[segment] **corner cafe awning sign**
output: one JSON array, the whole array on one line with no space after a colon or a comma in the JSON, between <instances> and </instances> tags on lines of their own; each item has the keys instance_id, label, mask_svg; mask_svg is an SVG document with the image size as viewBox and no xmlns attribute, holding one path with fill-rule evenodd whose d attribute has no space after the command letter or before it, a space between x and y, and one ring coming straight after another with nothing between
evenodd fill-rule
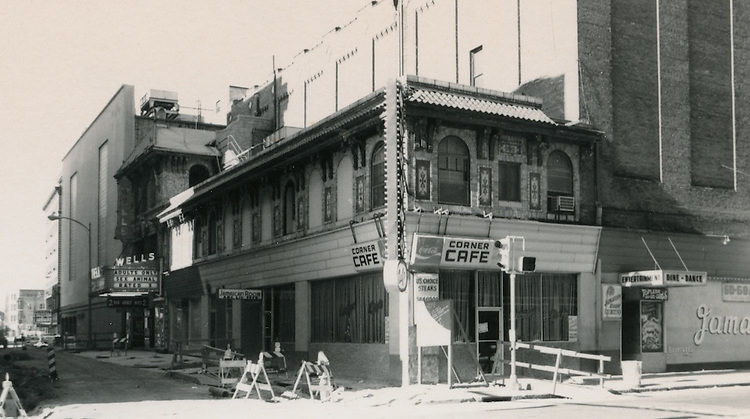
<instances>
[{"instance_id":1,"label":"corner cafe awning sign","mask_svg":"<svg viewBox=\"0 0 750 419\"><path fill-rule=\"evenodd\" d=\"M625 273L620 275L620 281L622 286L643 286L650 287L654 286L658 287L671 286L699 286L707 284L707 272L682 271L670 270L650 270L646 271L640 271Z\"/></svg>"},{"instance_id":2,"label":"corner cafe awning sign","mask_svg":"<svg viewBox=\"0 0 750 419\"><path fill-rule=\"evenodd\" d=\"M415 234L412 245L410 265L411 269L432 270L440 268L469 269L498 269L496 264L499 259L498 253L494 246L494 239L482 239L425 235Z\"/></svg>"}]
</instances>

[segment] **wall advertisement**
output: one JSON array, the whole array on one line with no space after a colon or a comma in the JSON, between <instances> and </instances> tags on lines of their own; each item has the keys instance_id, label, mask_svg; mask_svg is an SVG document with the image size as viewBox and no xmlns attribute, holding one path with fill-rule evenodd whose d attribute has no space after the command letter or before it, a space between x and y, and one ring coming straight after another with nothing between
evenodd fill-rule
<instances>
[{"instance_id":1,"label":"wall advertisement","mask_svg":"<svg viewBox=\"0 0 750 419\"><path fill-rule=\"evenodd\" d=\"M708 282L705 288L699 290L688 288L674 288L670 290L669 301L665 305L664 314L666 330L666 336L664 348L668 364L747 361L750 357L745 349L750 345L750 302L742 301L727 301L726 283Z\"/></svg>"}]
</instances>

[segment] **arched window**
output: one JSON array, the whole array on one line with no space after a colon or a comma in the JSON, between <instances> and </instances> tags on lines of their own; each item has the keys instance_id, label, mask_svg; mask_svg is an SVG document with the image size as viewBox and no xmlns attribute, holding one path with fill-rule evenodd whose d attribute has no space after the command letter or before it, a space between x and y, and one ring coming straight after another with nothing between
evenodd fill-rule
<instances>
[{"instance_id":1,"label":"arched window","mask_svg":"<svg viewBox=\"0 0 750 419\"><path fill-rule=\"evenodd\" d=\"M548 158L547 171L547 188L549 196L573 196L573 173L571 161L565 153L561 151L553 151Z\"/></svg>"},{"instance_id":2,"label":"arched window","mask_svg":"<svg viewBox=\"0 0 750 419\"><path fill-rule=\"evenodd\" d=\"M371 159L371 209L379 208L385 206L385 165L384 146L382 142L375 146Z\"/></svg>"},{"instance_id":3,"label":"arched window","mask_svg":"<svg viewBox=\"0 0 750 419\"><path fill-rule=\"evenodd\" d=\"M189 187L194 186L202 182L208 178L209 174L208 170L205 166L197 164L193 166L189 169Z\"/></svg>"},{"instance_id":4,"label":"arched window","mask_svg":"<svg viewBox=\"0 0 750 419\"><path fill-rule=\"evenodd\" d=\"M469 182L469 152L468 148L460 138L453 136L443 138L438 147L438 202L444 204L462 205L469 206L470 183Z\"/></svg>"},{"instance_id":5,"label":"arched window","mask_svg":"<svg viewBox=\"0 0 750 419\"><path fill-rule=\"evenodd\" d=\"M294 185L291 181L286 184L284 195L284 234L292 234L296 229L296 206L295 189Z\"/></svg>"},{"instance_id":6,"label":"arched window","mask_svg":"<svg viewBox=\"0 0 750 419\"><path fill-rule=\"evenodd\" d=\"M575 206L573 182L573 170L571 161L567 155L561 151L554 151L548 156L547 167L547 188L548 210L558 212L572 212Z\"/></svg>"}]
</instances>

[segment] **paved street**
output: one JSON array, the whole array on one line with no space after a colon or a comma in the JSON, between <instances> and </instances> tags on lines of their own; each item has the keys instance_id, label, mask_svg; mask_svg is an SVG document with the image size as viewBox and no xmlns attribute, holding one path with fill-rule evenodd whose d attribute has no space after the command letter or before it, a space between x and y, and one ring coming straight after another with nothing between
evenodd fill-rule
<instances>
[{"instance_id":1,"label":"paved street","mask_svg":"<svg viewBox=\"0 0 750 419\"><path fill-rule=\"evenodd\" d=\"M64 405L88 403L102 403L169 400L198 400L211 398L205 387L168 377L165 371L159 368L137 368L118 365L58 350L56 357L58 374L61 379L54 384L59 397L51 403L55 405ZM45 351L42 349L30 349L29 351Z\"/></svg>"},{"instance_id":2,"label":"paved street","mask_svg":"<svg viewBox=\"0 0 750 419\"><path fill-rule=\"evenodd\" d=\"M312 417L349 418L355 410L359 419L389 417L420 417L436 419L469 415L473 418L490 418L502 414L520 418L558 417L563 418L592 417L631 418L636 414L639 419L681 417L750 417L750 398L745 397L750 388L750 373L743 371L706 371L691 373L646 374L638 388L628 389L619 377L614 377L602 388L597 385L558 384L556 397L550 396L551 385L548 381L521 379L521 383L533 385L534 391L514 391L503 386L457 389L448 389L445 385L430 386L389 387L373 386L367 383L341 380L347 387L337 402L278 397L272 401L266 392L262 402L254 394L248 399L236 400L214 397L208 392L209 385L199 383L207 377L189 368L168 372L172 356L139 350L111 357L108 351L71 353L59 351L57 355L58 372L61 378L55 385L59 396L28 414L45 419L85 418L232 417L239 412L250 411L265 418L297 416ZM43 365L45 349L29 349L37 364ZM495 403L481 403L480 400L503 400ZM478 397L484 394L493 398Z\"/></svg>"}]
</instances>

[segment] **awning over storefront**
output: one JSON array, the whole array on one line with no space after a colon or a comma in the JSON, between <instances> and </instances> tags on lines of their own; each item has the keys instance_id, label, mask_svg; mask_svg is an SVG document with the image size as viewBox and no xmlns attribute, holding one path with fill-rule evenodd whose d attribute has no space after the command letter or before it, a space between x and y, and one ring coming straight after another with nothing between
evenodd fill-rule
<instances>
[{"instance_id":1,"label":"awning over storefront","mask_svg":"<svg viewBox=\"0 0 750 419\"><path fill-rule=\"evenodd\" d=\"M734 239L727 241L719 237L700 235L637 231L606 228L602 230L601 246L599 250L599 257L602 262L602 271L607 272L625 273L637 271L659 270L668 271L691 271L706 272L709 279L720 280L728 280L744 278L750 278L750 242L744 240Z\"/></svg>"},{"instance_id":2,"label":"awning over storefront","mask_svg":"<svg viewBox=\"0 0 750 419\"><path fill-rule=\"evenodd\" d=\"M163 287L167 298L172 299L177 299L195 297L203 295L203 287L198 268L194 266L190 266L179 270L172 271L167 275L163 275Z\"/></svg>"}]
</instances>

